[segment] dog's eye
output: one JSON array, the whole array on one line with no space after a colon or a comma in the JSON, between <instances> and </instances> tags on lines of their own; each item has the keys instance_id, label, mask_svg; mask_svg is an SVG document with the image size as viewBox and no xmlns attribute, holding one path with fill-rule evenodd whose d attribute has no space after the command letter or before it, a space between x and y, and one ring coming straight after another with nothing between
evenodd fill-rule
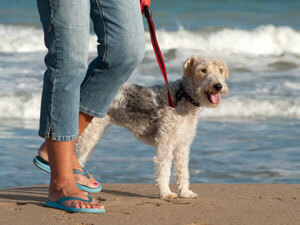
<instances>
[{"instance_id":1,"label":"dog's eye","mask_svg":"<svg viewBox=\"0 0 300 225\"><path fill-rule=\"evenodd\" d=\"M202 73L207 73L208 71L208 70L204 68L204 69L201 70Z\"/></svg>"},{"instance_id":2,"label":"dog's eye","mask_svg":"<svg viewBox=\"0 0 300 225\"><path fill-rule=\"evenodd\" d=\"M222 75L223 72L223 69L221 68L220 67L219 71Z\"/></svg>"}]
</instances>

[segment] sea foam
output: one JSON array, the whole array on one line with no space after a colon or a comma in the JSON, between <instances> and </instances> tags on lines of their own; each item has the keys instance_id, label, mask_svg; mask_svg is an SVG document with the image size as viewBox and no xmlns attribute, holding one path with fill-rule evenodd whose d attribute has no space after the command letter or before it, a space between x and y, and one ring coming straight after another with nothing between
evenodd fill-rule
<instances>
[{"instance_id":1,"label":"sea foam","mask_svg":"<svg viewBox=\"0 0 300 225\"><path fill-rule=\"evenodd\" d=\"M274 56L281 55L285 53L300 55L300 32L288 27L277 27L273 25L269 25L265 26L260 26L253 30L248 30L225 28L215 31L208 31L204 30L194 31L190 31L180 28L176 31L157 30L157 35L160 46L163 50L174 49L188 49L207 52L220 52L230 54L240 54L264 56ZM43 34L41 29L29 27L6 25L0 25L0 52L28 52L45 51L43 40ZM90 51L96 51L97 41L95 35L90 35ZM152 48L150 38L148 32L145 32L146 44L146 49L151 50Z\"/></svg>"},{"instance_id":2,"label":"sea foam","mask_svg":"<svg viewBox=\"0 0 300 225\"><path fill-rule=\"evenodd\" d=\"M286 99L275 99L271 100L263 99L252 99L245 97L228 97L223 99L221 105L215 109L204 109L199 116L202 118L221 120L232 119L261 119L278 117L291 118L300 118L300 98ZM39 93L26 94L28 95L16 94L12 94L0 97L0 119L19 119L23 120L30 119L36 120L39 119L40 113L40 107L41 97Z\"/></svg>"},{"instance_id":3,"label":"sea foam","mask_svg":"<svg viewBox=\"0 0 300 225\"><path fill-rule=\"evenodd\" d=\"M207 32L203 30L197 31L188 31L181 28L176 31L159 30L157 35L161 47L164 51L170 80L181 75L182 64L188 55L215 52L225 54L224 58L230 69L230 88L232 95L223 99L221 105L216 109L206 109L201 113L201 117L217 119L242 118L248 119L282 117L300 118L299 76L300 32L288 27L277 27L270 25L268 26L260 26L253 30L246 30L225 28L220 30ZM46 50L44 46L42 30L38 28L6 25L0 25L0 61L5 63L0 64L1 80L0 89L0 119L11 118L25 120L29 119L38 120L40 112L42 77L44 69L42 59ZM160 82L161 78L154 56L148 32L145 32L147 53L144 62L134 73L129 81L133 83L140 82L144 85ZM90 50L96 49L97 44L95 35L90 35ZM277 99L269 99L272 94L278 95ZM171 57L167 55L173 52L177 52ZM247 73L240 72L241 68Z\"/></svg>"}]
</instances>

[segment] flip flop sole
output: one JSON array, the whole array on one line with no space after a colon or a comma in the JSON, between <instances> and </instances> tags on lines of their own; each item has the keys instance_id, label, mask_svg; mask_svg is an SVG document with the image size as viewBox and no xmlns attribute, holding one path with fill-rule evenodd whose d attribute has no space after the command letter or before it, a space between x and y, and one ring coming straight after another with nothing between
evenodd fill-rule
<instances>
[{"instance_id":1,"label":"flip flop sole","mask_svg":"<svg viewBox=\"0 0 300 225\"><path fill-rule=\"evenodd\" d=\"M62 210L73 213L100 213L104 214L106 212L105 209L101 209L87 208L71 208L67 207L60 203L55 202L47 200L45 203L45 206L53 208Z\"/></svg>"},{"instance_id":2,"label":"flip flop sole","mask_svg":"<svg viewBox=\"0 0 300 225\"><path fill-rule=\"evenodd\" d=\"M33 164L40 169L48 173L52 173L51 172L50 166L42 162L36 157L33 159Z\"/></svg>"}]
</instances>

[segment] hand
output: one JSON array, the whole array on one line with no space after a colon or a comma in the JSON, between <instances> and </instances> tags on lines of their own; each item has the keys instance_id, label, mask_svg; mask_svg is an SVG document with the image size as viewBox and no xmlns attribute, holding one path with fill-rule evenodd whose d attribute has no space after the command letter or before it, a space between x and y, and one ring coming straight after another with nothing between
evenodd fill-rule
<instances>
[{"instance_id":1,"label":"hand","mask_svg":"<svg viewBox=\"0 0 300 225\"><path fill-rule=\"evenodd\" d=\"M142 10L142 14L144 14L144 6L146 6L150 7L151 0L140 0L141 10Z\"/></svg>"}]
</instances>

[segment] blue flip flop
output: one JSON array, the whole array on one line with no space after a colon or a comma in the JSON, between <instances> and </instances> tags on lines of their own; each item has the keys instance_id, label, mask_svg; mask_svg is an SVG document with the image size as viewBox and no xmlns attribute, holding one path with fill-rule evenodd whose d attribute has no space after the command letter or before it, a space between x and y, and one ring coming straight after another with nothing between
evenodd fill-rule
<instances>
[{"instance_id":1,"label":"blue flip flop","mask_svg":"<svg viewBox=\"0 0 300 225\"><path fill-rule=\"evenodd\" d=\"M33 160L33 164L40 169L48 173L51 173L51 171L50 167L49 162L45 160L39 156L36 156ZM78 188L84 191L92 193L96 193L100 192L102 188L100 183L98 181L98 186L95 188L90 188L84 185L82 185L77 183ZM88 179L90 179L90 177L85 169L83 167L83 172L79 170L75 169L73 169L73 173L75 174L79 174L84 176Z\"/></svg>"},{"instance_id":2,"label":"blue flip flop","mask_svg":"<svg viewBox=\"0 0 300 225\"><path fill-rule=\"evenodd\" d=\"M49 162L45 160L39 156L36 156L33 160L33 164L40 169L48 173L51 173L51 171L50 167Z\"/></svg>"},{"instance_id":3,"label":"blue flip flop","mask_svg":"<svg viewBox=\"0 0 300 225\"><path fill-rule=\"evenodd\" d=\"M77 200L90 203L93 201L91 197L89 195L87 200L81 198L73 197L65 197L61 198L57 201L56 202L47 200L46 199L45 206L57 209L65 210L65 211L73 213L77 212L84 213L105 213L105 209L89 208L71 208L67 207L64 205L62 203L69 200Z\"/></svg>"},{"instance_id":4,"label":"blue flip flop","mask_svg":"<svg viewBox=\"0 0 300 225\"><path fill-rule=\"evenodd\" d=\"M92 193L97 193L101 191L101 187L102 188L100 183L97 184L99 185L95 188L90 188L84 185L79 184L77 183L78 188L84 191ZM90 177L86 170L83 167L83 172L79 170L75 169L73 169L73 174L79 174L84 176L88 179L90 179Z\"/></svg>"}]
</instances>

